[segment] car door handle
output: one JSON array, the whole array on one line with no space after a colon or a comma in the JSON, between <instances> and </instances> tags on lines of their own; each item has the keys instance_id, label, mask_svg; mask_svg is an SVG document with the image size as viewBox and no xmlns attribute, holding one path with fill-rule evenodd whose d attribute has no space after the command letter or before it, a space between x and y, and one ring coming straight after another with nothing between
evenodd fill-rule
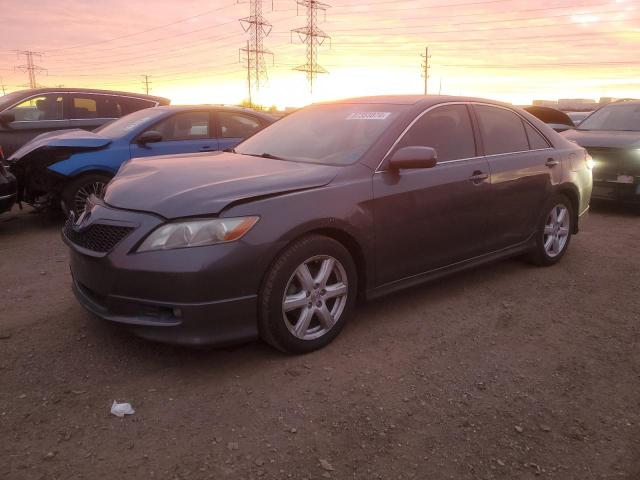
<instances>
[{"instance_id":1,"label":"car door handle","mask_svg":"<svg viewBox=\"0 0 640 480\"><path fill-rule=\"evenodd\" d=\"M548 158L545 164L545 165L550 168L552 168L560 164L560 162L552 158Z\"/></svg>"},{"instance_id":2,"label":"car door handle","mask_svg":"<svg viewBox=\"0 0 640 480\"><path fill-rule=\"evenodd\" d=\"M485 180L489 178L489 174L488 173L484 173L480 171L475 171L474 174L468 179L474 183L478 184Z\"/></svg>"},{"instance_id":3,"label":"car door handle","mask_svg":"<svg viewBox=\"0 0 640 480\"><path fill-rule=\"evenodd\" d=\"M200 151L210 151L214 150L214 147L210 146L202 146L200 149Z\"/></svg>"}]
</instances>

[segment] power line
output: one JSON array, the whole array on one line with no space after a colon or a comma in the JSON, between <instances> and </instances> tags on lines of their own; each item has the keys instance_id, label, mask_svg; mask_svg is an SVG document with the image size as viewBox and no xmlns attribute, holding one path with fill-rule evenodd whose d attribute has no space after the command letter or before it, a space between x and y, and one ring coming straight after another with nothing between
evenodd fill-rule
<instances>
[{"instance_id":1,"label":"power line","mask_svg":"<svg viewBox=\"0 0 640 480\"><path fill-rule=\"evenodd\" d=\"M18 57L23 54L26 58L27 63L22 65L15 66L15 70L25 72L27 73L29 82L29 87L33 89L37 88L38 84L37 85L36 74L47 70L39 66L34 63L34 57L41 58L43 54L39 52L36 52L28 50L16 50Z\"/></svg>"},{"instance_id":2,"label":"power line","mask_svg":"<svg viewBox=\"0 0 640 480\"><path fill-rule=\"evenodd\" d=\"M128 38L174 25L192 20L236 5L235 3L227 5L210 10L162 25L158 25L148 29L104 40L84 44L58 48L49 50L49 52L63 51L73 49L81 49L91 47L102 44L108 43L122 39Z\"/></svg>"},{"instance_id":3,"label":"power line","mask_svg":"<svg viewBox=\"0 0 640 480\"><path fill-rule=\"evenodd\" d=\"M294 68L294 70L305 72L309 83L311 93L313 93L313 85L318 73L328 73L324 68L319 65L317 61L318 53L318 46L323 45L326 40L331 37L317 26L317 19L318 11L322 11L326 15L326 11L330 5L314 0L297 0L297 6L306 8L307 26L292 30L291 33L296 33L301 42L306 44L306 63L300 66Z\"/></svg>"}]
</instances>

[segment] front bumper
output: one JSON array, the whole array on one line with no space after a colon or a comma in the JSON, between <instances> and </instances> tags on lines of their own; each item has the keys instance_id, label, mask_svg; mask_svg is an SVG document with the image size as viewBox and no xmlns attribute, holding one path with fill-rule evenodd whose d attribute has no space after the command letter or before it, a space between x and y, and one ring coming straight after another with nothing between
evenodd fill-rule
<instances>
[{"instance_id":1,"label":"front bumper","mask_svg":"<svg viewBox=\"0 0 640 480\"><path fill-rule=\"evenodd\" d=\"M611 181L594 181L594 185L592 194L592 198L603 200L611 200L619 202L632 203L640 203L640 178L636 177L634 183L622 183Z\"/></svg>"},{"instance_id":2,"label":"front bumper","mask_svg":"<svg viewBox=\"0 0 640 480\"><path fill-rule=\"evenodd\" d=\"M172 344L193 346L204 345L226 346L244 342L256 338L258 334L256 325L257 295L204 303L189 303L191 304L156 302L133 298L110 295L106 297L98 294L79 282L73 277L73 291L81 306L103 320L125 327L138 336L149 340Z\"/></svg>"},{"instance_id":3,"label":"front bumper","mask_svg":"<svg viewBox=\"0 0 640 480\"><path fill-rule=\"evenodd\" d=\"M108 225L131 228L131 232L108 251L100 252L88 250L85 246L103 245L94 241L80 245L77 237L63 233L63 238L70 248L70 265L75 296L84 308L106 321L126 327L139 336L152 340L181 345L226 345L240 343L257 337L257 294L266 265L263 260L267 257L261 245L247 244L241 241L211 246L152 252L137 253L135 249L150 231L163 223L164 219L151 214L114 209L99 203L91 209L89 220L79 228L85 230L92 225Z\"/></svg>"}]
</instances>

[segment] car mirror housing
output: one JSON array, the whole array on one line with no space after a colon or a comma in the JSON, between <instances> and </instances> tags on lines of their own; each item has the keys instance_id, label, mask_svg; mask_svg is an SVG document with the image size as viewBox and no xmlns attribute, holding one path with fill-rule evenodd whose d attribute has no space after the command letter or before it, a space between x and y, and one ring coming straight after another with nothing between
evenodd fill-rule
<instances>
[{"instance_id":1,"label":"car mirror housing","mask_svg":"<svg viewBox=\"0 0 640 480\"><path fill-rule=\"evenodd\" d=\"M156 143L161 142L163 138L161 133L154 130L150 130L143 133L137 138L136 143L143 145L150 143Z\"/></svg>"},{"instance_id":2,"label":"car mirror housing","mask_svg":"<svg viewBox=\"0 0 640 480\"><path fill-rule=\"evenodd\" d=\"M392 170L410 169L433 168L437 163L437 153L435 149L430 147L414 146L401 148L393 154L389 162L389 168Z\"/></svg>"},{"instance_id":3,"label":"car mirror housing","mask_svg":"<svg viewBox=\"0 0 640 480\"><path fill-rule=\"evenodd\" d=\"M14 114L10 112L3 112L5 113L0 113L0 125L6 126L7 125L15 121L15 114Z\"/></svg>"}]
</instances>

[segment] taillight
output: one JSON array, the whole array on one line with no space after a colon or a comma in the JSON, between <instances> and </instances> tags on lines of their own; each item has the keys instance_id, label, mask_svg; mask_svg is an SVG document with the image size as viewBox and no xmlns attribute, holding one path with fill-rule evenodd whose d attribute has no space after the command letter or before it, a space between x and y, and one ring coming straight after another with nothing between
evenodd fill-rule
<instances>
[{"instance_id":1,"label":"taillight","mask_svg":"<svg viewBox=\"0 0 640 480\"><path fill-rule=\"evenodd\" d=\"M4 161L5 157L4 158L4 154L1 144L0 147L0 162Z\"/></svg>"}]
</instances>

